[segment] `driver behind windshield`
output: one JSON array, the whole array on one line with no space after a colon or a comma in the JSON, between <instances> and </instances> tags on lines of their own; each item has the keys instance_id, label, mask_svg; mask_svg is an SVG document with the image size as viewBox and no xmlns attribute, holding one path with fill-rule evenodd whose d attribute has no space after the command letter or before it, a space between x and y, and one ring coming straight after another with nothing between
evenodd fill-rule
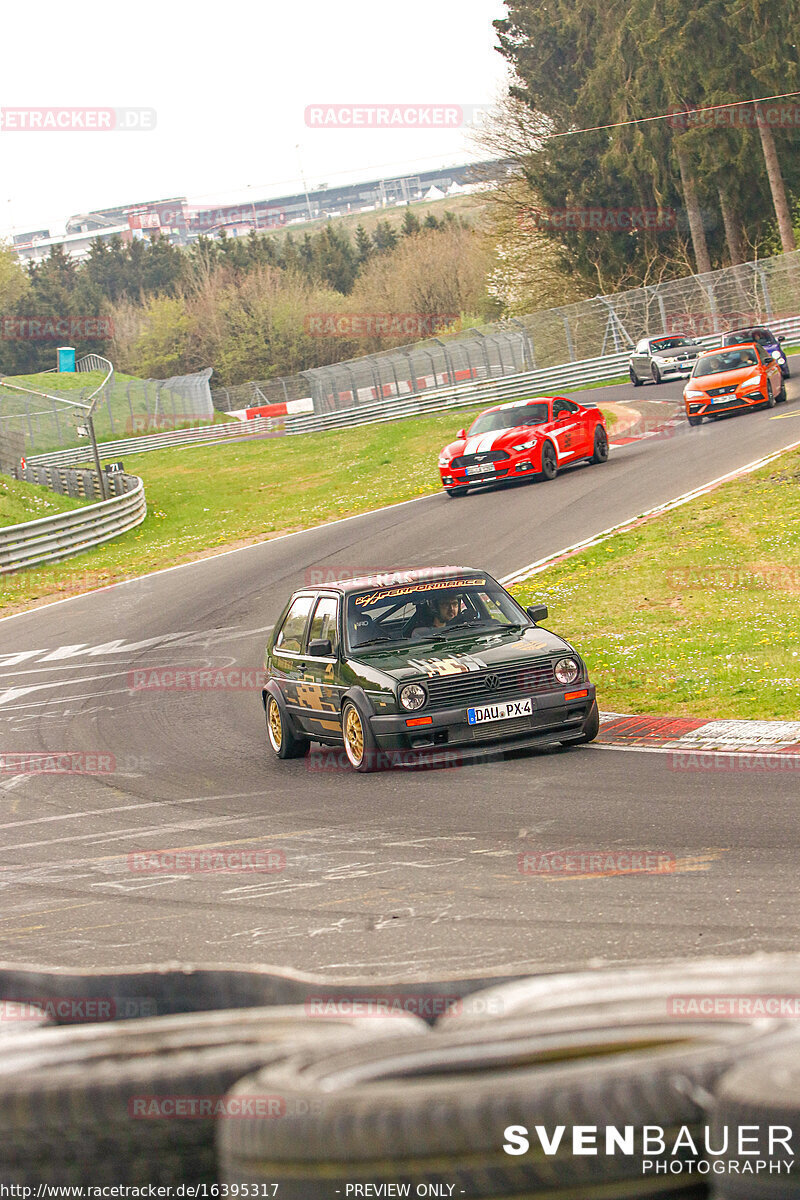
<instances>
[{"instance_id":1,"label":"driver behind windshield","mask_svg":"<svg viewBox=\"0 0 800 1200\"><path fill-rule=\"evenodd\" d=\"M421 630L440 629L452 623L459 615L461 611L461 599L456 591L446 591L435 596L432 602L419 606L416 611L408 633L414 634Z\"/></svg>"}]
</instances>

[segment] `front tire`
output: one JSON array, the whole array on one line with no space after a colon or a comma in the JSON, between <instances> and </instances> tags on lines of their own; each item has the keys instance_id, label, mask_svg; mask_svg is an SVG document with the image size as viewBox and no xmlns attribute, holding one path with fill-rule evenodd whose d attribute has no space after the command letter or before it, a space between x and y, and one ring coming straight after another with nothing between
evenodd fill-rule
<instances>
[{"instance_id":1,"label":"front tire","mask_svg":"<svg viewBox=\"0 0 800 1200\"><path fill-rule=\"evenodd\" d=\"M556 477L558 469L556 452L551 441L546 441L542 447L541 456L541 465L540 478L546 481L552 480Z\"/></svg>"},{"instance_id":2,"label":"front tire","mask_svg":"<svg viewBox=\"0 0 800 1200\"><path fill-rule=\"evenodd\" d=\"M352 701L346 701L342 711L342 734L346 753L351 766L360 773L369 773L377 768L377 746L370 727Z\"/></svg>"},{"instance_id":3,"label":"front tire","mask_svg":"<svg viewBox=\"0 0 800 1200\"><path fill-rule=\"evenodd\" d=\"M765 403L765 408L771 409L775 407L776 401L773 391L771 382L768 378L767 383L767 399Z\"/></svg>"},{"instance_id":4,"label":"front tire","mask_svg":"<svg viewBox=\"0 0 800 1200\"><path fill-rule=\"evenodd\" d=\"M594 446L593 453L589 460L593 464L599 464L604 463L608 460L609 454L609 444L606 429L602 426L598 426L595 431L594 438Z\"/></svg>"},{"instance_id":5,"label":"front tire","mask_svg":"<svg viewBox=\"0 0 800 1200\"><path fill-rule=\"evenodd\" d=\"M468 491L468 487L452 487L444 489L447 495L452 498L458 498L466 495Z\"/></svg>"},{"instance_id":6,"label":"front tire","mask_svg":"<svg viewBox=\"0 0 800 1200\"><path fill-rule=\"evenodd\" d=\"M651 370L653 381L657 386L662 382L662 377L659 369L656 364L652 364Z\"/></svg>"},{"instance_id":7,"label":"front tire","mask_svg":"<svg viewBox=\"0 0 800 1200\"><path fill-rule=\"evenodd\" d=\"M697 416L687 415L687 419L690 426L696 427L702 424L703 418L702 416Z\"/></svg>"},{"instance_id":8,"label":"front tire","mask_svg":"<svg viewBox=\"0 0 800 1200\"><path fill-rule=\"evenodd\" d=\"M310 749L310 741L305 738L297 738L290 729L284 711L274 696L268 695L266 707L266 723L268 740L273 751L279 759L287 759L304 757Z\"/></svg>"}]
</instances>

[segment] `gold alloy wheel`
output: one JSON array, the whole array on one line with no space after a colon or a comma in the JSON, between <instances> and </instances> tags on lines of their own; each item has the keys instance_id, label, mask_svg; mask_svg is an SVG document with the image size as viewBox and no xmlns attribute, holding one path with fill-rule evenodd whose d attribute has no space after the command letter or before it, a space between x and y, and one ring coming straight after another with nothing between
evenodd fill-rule
<instances>
[{"instance_id":1,"label":"gold alloy wheel","mask_svg":"<svg viewBox=\"0 0 800 1200\"><path fill-rule=\"evenodd\" d=\"M282 724L280 710L276 701L271 697L268 704L268 727L270 738L273 748L277 753L280 749L282 741Z\"/></svg>"},{"instance_id":2,"label":"gold alloy wheel","mask_svg":"<svg viewBox=\"0 0 800 1200\"><path fill-rule=\"evenodd\" d=\"M364 744L363 731L359 715L354 706L350 705L346 713L344 736L346 749L349 757L354 766L360 765L364 754Z\"/></svg>"}]
</instances>

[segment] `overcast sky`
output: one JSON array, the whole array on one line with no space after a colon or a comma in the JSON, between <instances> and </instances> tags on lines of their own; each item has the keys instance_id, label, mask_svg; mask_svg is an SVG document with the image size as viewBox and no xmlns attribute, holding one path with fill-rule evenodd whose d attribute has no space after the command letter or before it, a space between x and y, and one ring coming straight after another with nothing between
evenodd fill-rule
<instances>
[{"instance_id":1,"label":"overcast sky","mask_svg":"<svg viewBox=\"0 0 800 1200\"><path fill-rule=\"evenodd\" d=\"M465 128L383 129L309 128L305 114L308 105L492 105L504 91L507 70L496 49L492 20L505 14L503 0L406 0L394 6L383 0L306 0L302 2L193 6L141 0L134 4L80 7L44 0L32 10L19 3L6 8L3 21L5 51L0 86L0 108L127 108L156 110L156 128L148 132L49 132L0 129L3 168L0 195L0 237L44 227L60 233L68 215L95 208L184 195L192 202L214 205L301 191L300 162L309 187L408 173L482 157Z\"/></svg>"}]
</instances>

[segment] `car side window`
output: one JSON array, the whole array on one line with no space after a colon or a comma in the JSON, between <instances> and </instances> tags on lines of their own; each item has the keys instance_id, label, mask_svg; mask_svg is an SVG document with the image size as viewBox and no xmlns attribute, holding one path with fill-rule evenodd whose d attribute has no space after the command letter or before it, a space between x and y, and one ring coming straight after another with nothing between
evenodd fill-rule
<instances>
[{"instance_id":1,"label":"car side window","mask_svg":"<svg viewBox=\"0 0 800 1200\"><path fill-rule=\"evenodd\" d=\"M648 339L643 339L636 345L635 352L637 354L647 354L649 351L649 343Z\"/></svg>"},{"instance_id":2,"label":"car side window","mask_svg":"<svg viewBox=\"0 0 800 1200\"><path fill-rule=\"evenodd\" d=\"M309 632L308 643L318 640L329 640L332 648L332 654L336 655L338 647L337 621L338 607L335 597L323 597L318 602L313 615Z\"/></svg>"},{"instance_id":3,"label":"car side window","mask_svg":"<svg viewBox=\"0 0 800 1200\"><path fill-rule=\"evenodd\" d=\"M553 420L557 419L559 413L563 412L572 413L577 412L577 406L566 400L559 399L553 402Z\"/></svg>"},{"instance_id":4,"label":"car side window","mask_svg":"<svg viewBox=\"0 0 800 1200\"><path fill-rule=\"evenodd\" d=\"M305 630L314 599L313 595L304 595L296 598L291 605L275 642L275 650L281 650L297 653L301 652Z\"/></svg>"}]
</instances>

